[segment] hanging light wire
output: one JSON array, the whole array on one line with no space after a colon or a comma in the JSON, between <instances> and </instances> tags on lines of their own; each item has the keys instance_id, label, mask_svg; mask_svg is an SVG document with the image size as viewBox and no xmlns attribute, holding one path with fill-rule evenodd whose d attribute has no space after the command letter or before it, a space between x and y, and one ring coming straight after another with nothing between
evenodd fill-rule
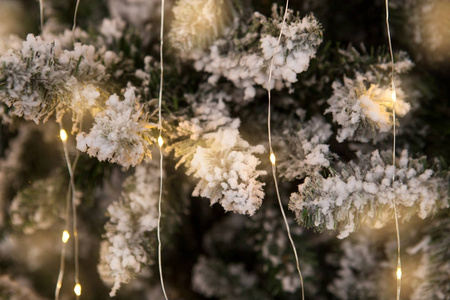
<instances>
[{"instance_id":1,"label":"hanging light wire","mask_svg":"<svg viewBox=\"0 0 450 300\"><path fill-rule=\"evenodd\" d=\"M69 154L67 146L67 134L63 127L61 122L59 122L60 130L60 136L62 141L65 160L67 165L70 179L68 190L66 196L65 221L65 227L62 238L63 244L61 250L60 268L55 293L55 300L59 299L60 290L62 286L62 281L64 276L65 264L66 244L70 236L68 232L70 220L70 208L72 208L72 226L74 242L75 270L75 289L76 297L78 300L81 293L81 286L79 282L79 250L77 224L76 191L74 180L74 171L78 161L79 155L78 151L72 165L70 162ZM69 206L71 202L72 207Z\"/></svg>"},{"instance_id":2,"label":"hanging light wire","mask_svg":"<svg viewBox=\"0 0 450 300\"><path fill-rule=\"evenodd\" d=\"M304 298L304 286L302 273L300 268L298 256L296 248L290 232L290 227L285 214L280 195L279 190L276 172L276 157L273 151L272 145L271 126L271 83L273 67L274 59L279 47L284 27L286 23L286 19L288 10L289 0L286 1L284 14L279 36L275 50L271 60L269 71L269 75L267 84L268 98L268 116L267 120L268 138L270 154L270 160L272 167L272 171L275 188L279 205L286 229L287 234L295 257L296 264L296 268L298 272L301 285L301 290L302 300L306 299Z\"/></svg>"},{"instance_id":3,"label":"hanging light wire","mask_svg":"<svg viewBox=\"0 0 450 300\"><path fill-rule=\"evenodd\" d=\"M75 8L73 22L72 32L73 34L76 28L77 22L77 17L80 1L81 0L77 0Z\"/></svg>"},{"instance_id":4,"label":"hanging light wire","mask_svg":"<svg viewBox=\"0 0 450 300\"><path fill-rule=\"evenodd\" d=\"M44 5L43 0L39 0L40 12L40 23L41 35L43 35L44 29Z\"/></svg>"},{"instance_id":5,"label":"hanging light wire","mask_svg":"<svg viewBox=\"0 0 450 300\"><path fill-rule=\"evenodd\" d=\"M65 266L66 246L70 236L69 232L70 214L70 203L72 203L72 224L74 244L75 268L75 282L74 291L76 295L76 299L79 299L81 292L81 285L79 281L79 244L77 224L76 190L74 180L74 173L79 157L79 152L76 150L76 156L72 165L71 165L66 142L67 140L67 134L62 125L62 122L59 122L60 130L60 135L63 145L64 154L70 178L70 180L66 196L65 221L65 228L63 232L62 241L63 243L61 247L60 260L60 267L55 292L55 300L59 300L60 292L65 270ZM76 28L76 21L80 0L77 0L74 15L72 31L72 40L75 42L74 32ZM43 30L43 0L40 0L41 26L41 30ZM81 130L81 123L80 128Z\"/></svg>"},{"instance_id":6,"label":"hanging light wire","mask_svg":"<svg viewBox=\"0 0 450 300\"><path fill-rule=\"evenodd\" d=\"M82 288L79 279L79 241L77 223L77 206L75 194L76 193L74 181L74 171L70 169L70 164L68 164L69 169L69 173L71 173L70 177L72 188L72 218L73 226L74 242L75 276L75 281L74 292L76 295L76 299L80 298ZM77 23L77 17L80 1L81 0L77 0L75 8L73 20L72 35L73 42L75 43L75 31ZM78 159L79 154L77 150L76 162ZM81 123L80 128L81 130Z\"/></svg>"},{"instance_id":7,"label":"hanging light wire","mask_svg":"<svg viewBox=\"0 0 450 300\"><path fill-rule=\"evenodd\" d=\"M164 71L163 62L164 64L163 55L163 49L164 27L164 13L165 1L161 0L161 8L160 41L160 85L158 103L158 114L159 122L158 120L159 131L158 144L159 148L160 160L160 183L158 205L158 219L157 228L158 250L158 262L160 281L161 286L163 294L165 299L168 300L168 297L166 293L163 277L162 262L162 249L161 234L162 200L163 178L163 158L162 147L164 143L162 136L162 114L161 110L163 89L163 75Z\"/></svg>"},{"instance_id":8,"label":"hanging light wire","mask_svg":"<svg viewBox=\"0 0 450 300\"><path fill-rule=\"evenodd\" d=\"M59 296L62 285L62 281L64 276L65 268L65 264L66 248L68 240L70 236L69 232L70 216L70 207L72 188L70 181L67 191L66 197L65 218L65 225L62 238L63 243L61 247L60 260L60 267L56 286L55 291L55 300L59 300ZM66 145L67 137L66 131L62 129L62 125L60 123L60 137L63 144L64 153L65 161L69 164L68 160L67 147Z\"/></svg>"},{"instance_id":9,"label":"hanging light wire","mask_svg":"<svg viewBox=\"0 0 450 300\"><path fill-rule=\"evenodd\" d=\"M394 169L392 180L392 185L394 185L396 167L395 163L396 159L396 114L395 110L396 100L396 94L394 78L394 60L390 30L389 19L389 1L385 0L386 18L386 23L390 54L391 64L391 77L392 99L393 123L393 138L392 161L392 165ZM394 198L393 202L395 222L396 229L397 249L397 261L396 276L397 280L396 299L400 300L401 290L401 280L402 276L401 261L401 247L399 225L397 208L396 199Z\"/></svg>"},{"instance_id":10,"label":"hanging light wire","mask_svg":"<svg viewBox=\"0 0 450 300\"><path fill-rule=\"evenodd\" d=\"M55 290L55 300L59 300L59 297L65 270L65 262L67 243L70 237L69 229L70 219L70 203L73 196L73 175L72 171L75 167L78 160L78 152L73 166L71 167L66 143L67 139L67 135L66 131L62 128L62 124L59 122L60 128L60 136L63 146L64 155L69 171L70 176L70 180L66 196L65 219L65 226L62 235L62 243L60 255L60 267L58 275L57 282ZM40 22L41 36L44 32L44 5L43 0L39 0L40 8Z\"/></svg>"},{"instance_id":11,"label":"hanging light wire","mask_svg":"<svg viewBox=\"0 0 450 300\"><path fill-rule=\"evenodd\" d=\"M55 292L55 300L59 300L59 296L62 285L62 281L64 276L65 268L65 260L67 243L70 237L69 231L70 223L70 206L71 200L72 186L70 182L69 184L66 196L65 219L65 228L62 235L62 241L63 243L61 248L60 261L60 268L56 287ZM72 166L72 170L75 170L78 161L79 155L78 151L76 157ZM65 141L62 142L65 143Z\"/></svg>"}]
</instances>

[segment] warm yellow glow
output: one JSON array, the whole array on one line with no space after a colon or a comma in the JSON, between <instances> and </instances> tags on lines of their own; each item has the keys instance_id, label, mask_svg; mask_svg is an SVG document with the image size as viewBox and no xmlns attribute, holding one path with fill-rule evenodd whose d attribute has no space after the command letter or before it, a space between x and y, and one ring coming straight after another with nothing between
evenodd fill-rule
<instances>
[{"instance_id":1,"label":"warm yellow glow","mask_svg":"<svg viewBox=\"0 0 450 300\"><path fill-rule=\"evenodd\" d=\"M77 296L80 296L81 294L81 285L78 283L77 283L74 288L74 291Z\"/></svg>"},{"instance_id":2,"label":"warm yellow glow","mask_svg":"<svg viewBox=\"0 0 450 300\"><path fill-rule=\"evenodd\" d=\"M270 160L273 166L274 164L275 166L276 160L276 158L273 152L270 154Z\"/></svg>"},{"instance_id":3,"label":"warm yellow glow","mask_svg":"<svg viewBox=\"0 0 450 300\"><path fill-rule=\"evenodd\" d=\"M26 34L27 30L27 27L22 20L27 16L24 5L19 1L0 1L0 36L6 38L10 36L11 34L18 35Z\"/></svg>"},{"instance_id":4,"label":"warm yellow glow","mask_svg":"<svg viewBox=\"0 0 450 300\"><path fill-rule=\"evenodd\" d=\"M161 146L165 143L164 142L161 136L159 136L158 139L158 143L159 147L163 147Z\"/></svg>"},{"instance_id":5,"label":"warm yellow glow","mask_svg":"<svg viewBox=\"0 0 450 300\"><path fill-rule=\"evenodd\" d=\"M70 235L68 231L66 230L64 230L62 236L62 241L63 243L67 243L70 237Z\"/></svg>"},{"instance_id":6,"label":"warm yellow glow","mask_svg":"<svg viewBox=\"0 0 450 300\"><path fill-rule=\"evenodd\" d=\"M169 34L170 41L175 50L184 51L183 56L187 52L203 49L208 49L211 44L227 31L228 26L232 25L234 19L237 15L234 9L233 1L201 0L179 0L173 8L174 19L171 23L171 30Z\"/></svg>"},{"instance_id":7,"label":"warm yellow glow","mask_svg":"<svg viewBox=\"0 0 450 300\"><path fill-rule=\"evenodd\" d=\"M414 5L415 10L410 18L410 21L414 19L417 25L415 30L418 38L413 39L417 46L418 46L416 51L422 55L425 55L426 59L434 63L444 63L446 64L450 62L450 32L449 27L450 1L446 0L436 0L432 1L426 0L420 0Z\"/></svg>"},{"instance_id":8,"label":"warm yellow glow","mask_svg":"<svg viewBox=\"0 0 450 300\"><path fill-rule=\"evenodd\" d=\"M397 279L400 280L402 276L402 271L400 267L397 268L396 276L397 274Z\"/></svg>"},{"instance_id":9,"label":"warm yellow glow","mask_svg":"<svg viewBox=\"0 0 450 300\"><path fill-rule=\"evenodd\" d=\"M66 131L63 129L61 129L60 132L60 137L63 142L67 141L68 136L67 135Z\"/></svg>"},{"instance_id":10,"label":"warm yellow glow","mask_svg":"<svg viewBox=\"0 0 450 300\"><path fill-rule=\"evenodd\" d=\"M396 100L396 93L394 89L392 92L392 99L394 103Z\"/></svg>"}]
</instances>

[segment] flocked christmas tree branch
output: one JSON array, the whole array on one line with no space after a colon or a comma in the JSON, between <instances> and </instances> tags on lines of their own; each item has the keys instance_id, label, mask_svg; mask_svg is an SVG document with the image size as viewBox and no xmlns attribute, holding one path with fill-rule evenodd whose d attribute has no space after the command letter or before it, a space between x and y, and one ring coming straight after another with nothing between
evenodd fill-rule
<instances>
[{"instance_id":1,"label":"flocked christmas tree branch","mask_svg":"<svg viewBox=\"0 0 450 300\"><path fill-rule=\"evenodd\" d=\"M110 17L105 10L87 8L77 2L66 11L78 10L81 18L97 17L89 28L82 18L71 32L53 16L64 4L49 0L39 14L46 17L42 34L10 39L6 49L0 33L0 114L3 133L7 131L0 162L0 221L29 237L54 228L64 219L64 190L68 182L61 161L48 162L44 173L28 177L46 164L28 164L33 171L23 167L27 155L39 162L44 156L30 155L30 149L56 149L58 131L53 124L72 121L72 132L77 145L63 144L81 153L71 189L85 192L79 209L84 241L80 246L81 263L102 237L98 269L112 296L159 299L167 296L159 287L155 267L164 265L165 282L175 297L194 299L198 297L225 299L291 299L304 284L294 272L298 267L288 248L290 243L301 255L306 297L313 299L385 299L392 289L389 285L395 248L390 242L390 222L397 213L399 222L428 224L418 237L402 224L404 281L401 296L420 300L444 294L448 266L445 261L446 238L437 228L446 228L449 195L448 168L443 160L426 155L418 122L425 89L412 85L414 63L405 52L395 53L335 44L322 32L327 20L308 14L260 3L254 5L272 14L268 17L243 1L181 0L173 2L148 1L144 10L140 1L108 1ZM271 200L276 195L289 198L289 211L280 219ZM270 96L269 132L278 132L268 144L265 137L267 89ZM19 295L14 278L2 277L0 289ZM270 167L279 174L275 191L266 174ZM164 58L157 62L157 43L168 43ZM301 228L335 231L340 239ZM409 256L421 259L420 267L411 265ZM153 160L153 151L160 151L160 167ZM88 227L106 222L101 233ZM276 152L276 164L262 159ZM290 228L291 238L282 233L284 222ZM164 218L161 218L161 199L164 194ZM167 39L155 34L168 30ZM0 253L9 248L0 241ZM190 291L178 289L186 284L192 287ZM6 238L15 234L9 229L5 229ZM120 197L115 201L107 187ZM162 164L162 144L167 151ZM166 243L161 256L161 236ZM395 85L395 104L392 100L392 89ZM160 244L156 247L156 229ZM167 24L161 19L165 12Z\"/></svg>"}]
</instances>

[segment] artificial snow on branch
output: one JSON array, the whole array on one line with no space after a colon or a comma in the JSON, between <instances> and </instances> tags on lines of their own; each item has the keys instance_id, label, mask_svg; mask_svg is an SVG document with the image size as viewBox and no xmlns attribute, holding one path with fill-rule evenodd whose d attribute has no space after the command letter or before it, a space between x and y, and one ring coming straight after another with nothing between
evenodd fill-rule
<instances>
[{"instance_id":1,"label":"artificial snow on branch","mask_svg":"<svg viewBox=\"0 0 450 300\"><path fill-rule=\"evenodd\" d=\"M245 89L245 99L253 99L255 95L255 85L266 87L268 70L277 42L277 38L281 30L283 15L278 12L278 6L274 5L272 9L272 17L268 19L263 14L255 13L247 24L239 23L236 28L231 28L226 36L213 42L206 52L200 46L196 52L188 52L188 58L193 59L195 68L199 71L205 71L212 74L207 81L214 84L222 77L226 78L237 87ZM289 9L286 21L287 27L283 31L281 42L278 49L278 53L275 57L272 75L271 88L278 88L289 87L297 81L296 75L308 69L310 59L314 57L317 49L322 40L322 33L320 23L311 15L301 18ZM183 24L188 28L192 24Z\"/></svg>"},{"instance_id":2,"label":"artificial snow on branch","mask_svg":"<svg viewBox=\"0 0 450 300\"><path fill-rule=\"evenodd\" d=\"M256 170L260 162L253 154L261 154L266 150L261 146L252 146L240 137L238 129L220 129L215 133L211 133L204 136L206 147L198 146L189 167L188 173L192 173L194 177L200 179L193 193L194 196L200 196L209 198L212 204L219 202L226 211L231 211L243 214L253 215L256 210L260 207L264 194L262 188L264 184L256 179L267 172Z\"/></svg>"},{"instance_id":3,"label":"artificial snow on branch","mask_svg":"<svg viewBox=\"0 0 450 300\"><path fill-rule=\"evenodd\" d=\"M157 227L158 212L157 207L159 188L159 181L158 168L153 164L142 164L135 168L135 173L126 180L123 185L123 192L119 201L112 204L106 209L110 219L105 225L105 240L102 241L100 252L100 262L98 266L99 273L104 281L113 285L109 296L114 296L120 287L122 283L127 283L134 277L142 272L142 270L153 263L150 253L150 246L149 233Z\"/></svg>"},{"instance_id":4,"label":"artificial snow on branch","mask_svg":"<svg viewBox=\"0 0 450 300\"><path fill-rule=\"evenodd\" d=\"M333 82L333 96L327 100L330 106L324 113L331 113L335 122L340 125L336 139L340 142L347 140L352 140L364 142L368 142L380 133L384 133L389 132L392 127L392 111L393 105L392 96L392 92L390 88L382 88L377 84L367 83L374 75L369 73L363 74L356 73L356 79L351 79L344 76L343 80L343 84L339 81ZM396 89L397 98L395 106L396 115L400 117L404 116L410 109L410 104L404 101L404 93L398 85Z\"/></svg>"},{"instance_id":5,"label":"artificial snow on branch","mask_svg":"<svg viewBox=\"0 0 450 300\"><path fill-rule=\"evenodd\" d=\"M140 104L136 97L134 88L130 85L124 93L124 100L120 101L118 96L114 94L107 100L105 110L99 113L95 116L95 123L88 134L80 133L77 137L77 149L97 158L101 161L106 160L117 163L125 167L135 166L141 162L144 158L151 158L151 152L149 147L157 141L151 134L151 129L157 126L146 121Z\"/></svg>"},{"instance_id":6,"label":"artificial snow on branch","mask_svg":"<svg viewBox=\"0 0 450 300\"><path fill-rule=\"evenodd\" d=\"M215 95L208 93L199 93L200 102L192 104L192 109L195 116L188 121L181 121L179 130L190 137L174 144L169 149L175 149L175 155L181 157L180 161L188 167L188 173L200 180L194 190L193 195L209 198L212 204L219 203L228 211L251 215L260 207L264 194L262 188L264 184L258 180L258 176L265 175L265 171L255 169L261 163L254 154L262 154L265 150L262 145L252 146L246 141L241 138L238 130L239 124L239 119L233 119L229 117L223 99L229 97L221 92Z\"/></svg>"},{"instance_id":7,"label":"artificial snow on branch","mask_svg":"<svg viewBox=\"0 0 450 300\"><path fill-rule=\"evenodd\" d=\"M309 121L300 123L301 129L297 132L292 129L287 129L284 135L286 145L282 148L287 149L286 156L278 166L281 171L279 175L289 180L300 179L318 173L324 168L329 168L331 160L335 155L330 152L329 147L326 143L332 135L331 125L325 122L324 118L320 116L315 116Z\"/></svg>"},{"instance_id":8,"label":"artificial snow on branch","mask_svg":"<svg viewBox=\"0 0 450 300\"><path fill-rule=\"evenodd\" d=\"M15 51L11 50L0 57L0 98L10 108L1 112L9 118L13 115L23 117L28 120L32 120L37 124L41 121L46 121L56 110L64 111L69 107L80 113L89 105L93 104L101 94L93 90L93 85L108 79L107 67L101 62L104 55L111 56L113 52L97 51L93 46L76 43L73 50L63 50L58 39L51 41L44 40L39 36L29 34L21 49ZM87 85L83 86L86 81Z\"/></svg>"},{"instance_id":9,"label":"artificial snow on branch","mask_svg":"<svg viewBox=\"0 0 450 300\"><path fill-rule=\"evenodd\" d=\"M0 0L0 37L0 264L8 275L0 278L0 298L26 298L26 276L39 295L52 296L53 290L59 249L67 249L66 269L60 298L70 297L65 282L73 279L72 269L87 298L106 299L108 291L97 278L98 273L116 299L163 299L158 276L154 271L156 235L164 248L162 264L169 299L295 299L302 286L284 229L288 224L303 272L306 299L387 299L395 295L395 241L392 223L395 203L401 221L410 220L411 227L401 225L402 243L403 297L413 300L434 299L444 300L448 292L448 228L449 186L447 133L448 113L445 75L427 67L426 56L396 52L393 80L391 74L392 65L384 43L384 27L380 25L381 2L315 0L291 1L284 25L283 8L268 1L216 0L165 0L163 40L161 41L161 0L94 0L80 3L76 29L71 32L75 2L55 0ZM408 18L404 6L426 7L415 0L391 0L390 8L399 19L393 26L392 43L406 46L401 29L404 19L434 15L444 0L432 0L431 12L413 12ZM60 226L68 180L65 163L73 164L70 190L76 190L73 201L80 230ZM270 125L280 188L268 183L265 170L270 168L266 128ZM153 147L162 151L166 176L160 181L160 170L151 162ZM73 123L62 152L56 124L68 129ZM277 193L290 209L283 223L276 202ZM24 31L39 32L38 3L44 4L41 35L26 35ZM392 162L392 130L396 131L397 159ZM273 61L272 81L268 82L268 72L281 30L280 43ZM157 62L161 42L166 45L163 65ZM157 235L158 203L162 204L162 226ZM267 93L264 89L273 90L268 121ZM340 239L354 233L347 240L336 239L334 234L320 233L325 229L334 230ZM396 88L395 125L391 78ZM79 254L75 269L68 261ZM94 261L93 251L100 251L100 262ZM164 143L158 148L155 143L159 133ZM124 183L120 192L115 188L117 180ZM159 99L160 83L165 85ZM18 15L10 9L22 8ZM416 31L420 24L408 28ZM441 32L429 36L442 37Z\"/></svg>"},{"instance_id":10,"label":"artificial snow on branch","mask_svg":"<svg viewBox=\"0 0 450 300\"><path fill-rule=\"evenodd\" d=\"M434 213L439 209L448 207L448 182L442 174L437 174L431 169L426 169L426 159L414 159L408 156L408 152L404 150L396 162L395 168L391 163L392 155L389 151L380 153L377 149L368 155L358 154L358 158L347 165L340 163L338 171L328 177L324 177L318 174L307 177L298 187L298 192L291 194L289 205L290 209L295 212L297 220L301 224L322 229L339 230L338 238L344 238L357 229L361 223L378 227L382 226L392 218L394 200L400 209L402 219L406 219L416 213L420 218L424 218ZM396 180L392 182L394 172Z\"/></svg>"},{"instance_id":11,"label":"artificial snow on branch","mask_svg":"<svg viewBox=\"0 0 450 300\"><path fill-rule=\"evenodd\" d=\"M383 299L389 297L391 291L388 282L382 279L387 277L394 272L394 268L387 258L392 247L384 247L380 242L384 242L381 238L380 234L369 234L368 228L361 228L361 232L357 233L349 239L344 240L340 246L339 252L330 253L328 259L334 265L338 268L336 276L328 286L327 288L330 293L338 299L342 300L353 299L378 299L382 295Z\"/></svg>"},{"instance_id":12,"label":"artificial snow on branch","mask_svg":"<svg viewBox=\"0 0 450 300\"><path fill-rule=\"evenodd\" d=\"M0 275L0 295L6 299L11 300L45 300L40 296L28 285L31 285L27 282L24 283L25 280L13 280L10 276L6 275Z\"/></svg>"},{"instance_id":13,"label":"artificial snow on branch","mask_svg":"<svg viewBox=\"0 0 450 300\"><path fill-rule=\"evenodd\" d=\"M201 255L194 267L192 283L194 290L207 297L214 297L222 300L243 299L258 299L265 300L270 298L258 289L258 284L256 275L245 271L243 264L226 264L222 261L215 259L211 259Z\"/></svg>"},{"instance_id":14,"label":"artificial snow on branch","mask_svg":"<svg viewBox=\"0 0 450 300\"><path fill-rule=\"evenodd\" d=\"M178 0L176 4L173 8L174 20L171 25L171 29L169 36L172 46L188 57L197 51L206 49L219 37L224 34L227 29L238 15L233 6L232 0L224 0L220 1L212 0Z\"/></svg>"},{"instance_id":15,"label":"artificial snow on branch","mask_svg":"<svg viewBox=\"0 0 450 300\"><path fill-rule=\"evenodd\" d=\"M57 221L62 220L63 210L58 200L63 197L63 193L61 193L61 187L62 183L59 175L51 178L36 181L29 187L24 189L18 193L12 202L10 208L11 224L17 229L27 234L31 234L38 230L42 230L47 229L54 225Z\"/></svg>"},{"instance_id":16,"label":"artificial snow on branch","mask_svg":"<svg viewBox=\"0 0 450 300\"><path fill-rule=\"evenodd\" d=\"M445 300L448 296L450 289L450 283L448 279L450 275L450 262L448 258L448 254L450 242L450 223L447 215L444 213L436 218L435 222L431 225L428 225L425 230L425 234L417 244L407 249L407 253L411 255L421 254L420 262L412 275L412 284L414 288L411 298L412 300L431 299Z\"/></svg>"}]
</instances>

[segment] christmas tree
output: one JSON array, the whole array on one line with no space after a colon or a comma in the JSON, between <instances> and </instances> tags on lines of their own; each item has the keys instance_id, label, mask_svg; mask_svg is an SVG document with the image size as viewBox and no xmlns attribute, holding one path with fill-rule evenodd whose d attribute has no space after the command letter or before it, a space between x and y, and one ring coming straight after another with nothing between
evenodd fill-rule
<instances>
[{"instance_id":1,"label":"christmas tree","mask_svg":"<svg viewBox=\"0 0 450 300\"><path fill-rule=\"evenodd\" d=\"M450 220L449 216L450 108L450 23L450 6L446 0L332 1L150 0L0 0L0 299L222 299L344 299L450 299Z\"/></svg>"}]
</instances>

